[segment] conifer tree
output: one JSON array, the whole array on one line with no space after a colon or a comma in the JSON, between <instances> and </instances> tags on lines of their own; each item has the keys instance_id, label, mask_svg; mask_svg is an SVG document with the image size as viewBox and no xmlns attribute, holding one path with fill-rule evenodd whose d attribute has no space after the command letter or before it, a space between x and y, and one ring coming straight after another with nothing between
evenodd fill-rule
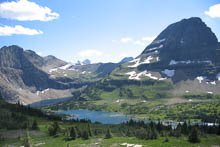
<instances>
[{"instance_id":1,"label":"conifer tree","mask_svg":"<svg viewBox=\"0 0 220 147\"><path fill-rule=\"evenodd\" d=\"M107 139L112 138L112 135L110 129L108 127L105 137Z\"/></svg>"},{"instance_id":2,"label":"conifer tree","mask_svg":"<svg viewBox=\"0 0 220 147\"><path fill-rule=\"evenodd\" d=\"M70 138L74 140L75 140L77 136L76 131L74 127L71 127L70 132Z\"/></svg>"},{"instance_id":3,"label":"conifer tree","mask_svg":"<svg viewBox=\"0 0 220 147\"><path fill-rule=\"evenodd\" d=\"M196 143L200 142L198 129L195 127L193 127L192 131L190 133L188 138L189 142L194 143Z\"/></svg>"},{"instance_id":4,"label":"conifer tree","mask_svg":"<svg viewBox=\"0 0 220 147\"><path fill-rule=\"evenodd\" d=\"M32 130L39 130L39 128L36 120L34 120L31 127Z\"/></svg>"},{"instance_id":5,"label":"conifer tree","mask_svg":"<svg viewBox=\"0 0 220 147\"><path fill-rule=\"evenodd\" d=\"M89 136L88 131L84 130L82 134L82 138L85 140L89 139Z\"/></svg>"},{"instance_id":6,"label":"conifer tree","mask_svg":"<svg viewBox=\"0 0 220 147\"><path fill-rule=\"evenodd\" d=\"M32 147L31 140L29 133L28 129L27 131L26 129L26 134L23 142L23 146L26 147Z\"/></svg>"},{"instance_id":7,"label":"conifer tree","mask_svg":"<svg viewBox=\"0 0 220 147\"><path fill-rule=\"evenodd\" d=\"M91 138L92 134L91 128L89 123L88 126L88 133Z\"/></svg>"}]
</instances>

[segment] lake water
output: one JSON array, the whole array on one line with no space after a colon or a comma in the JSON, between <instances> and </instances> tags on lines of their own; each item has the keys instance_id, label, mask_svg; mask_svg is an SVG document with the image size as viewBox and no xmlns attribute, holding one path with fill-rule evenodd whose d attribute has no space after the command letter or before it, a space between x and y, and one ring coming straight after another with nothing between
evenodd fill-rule
<instances>
[{"instance_id":1,"label":"lake water","mask_svg":"<svg viewBox=\"0 0 220 147\"><path fill-rule=\"evenodd\" d=\"M99 122L105 124L117 124L122 123L128 121L133 117L122 114L124 113L112 112L98 111L82 110L63 110L56 113L61 114L63 114L72 116L72 119L88 119L92 121L93 122Z\"/></svg>"},{"instance_id":2,"label":"lake water","mask_svg":"<svg viewBox=\"0 0 220 147\"><path fill-rule=\"evenodd\" d=\"M88 119L92 121L93 122L99 122L103 124L119 124L130 120L131 119L138 120L137 118L135 119L130 115L126 115L122 113L118 112L114 112L96 111L82 109L78 109L80 110L63 110L57 111L57 114L62 114L70 116L70 118L68 117L70 119ZM172 128L175 129L177 127L178 123L182 123L184 122L180 122L169 120L161 120L162 124L166 126L171 125ZM209 123L191 123L191 125L196 124L200 125L202 124L213 125L215 124ZM144 120L144 122L148 123L152 120ZM157 119L156 121L155 119L154 122L158 123Z\"/></svg>"}]
</instances>

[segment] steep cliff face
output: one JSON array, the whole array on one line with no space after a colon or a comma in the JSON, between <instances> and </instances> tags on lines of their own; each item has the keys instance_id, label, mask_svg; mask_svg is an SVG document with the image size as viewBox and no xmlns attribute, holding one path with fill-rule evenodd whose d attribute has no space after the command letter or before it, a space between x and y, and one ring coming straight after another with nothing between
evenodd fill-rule
<instances>
[{"instance_id":1,"label":"steep cliff face","mask_svg":"<svg viewBox=\"0 0 220 147\"><path fill-rule=\"evenodd\" d=\"M179 85L174 87L181 89L177 93L183 92L190 88L198 92L207 92L219 93L220 83L220 46L216 36L212 31L201 19L196 17L193 17L188 19L184 19L178 22L174 23L170 25L161 32L151 44L147 46L141 54L133 60L124 64L119 68L115 70L111 73L111 77L117 79L121 79L126 78L130 80L148 80L148 79L161 81L161 80L171 81L175 85Z\"/></svg>"},{"instance_id":2,"label":"steep cliff face","mask_svg":"<svg viewBox=\"0 0 220 147\"><path fill-rule=\"evenodd\" d=\"M219 55L218 51L219 45L218 41L215 35L207 25L199 18L193 17L194 18L184 19L176 23L169 25L165 30L161 32L155 40L148 46L145 49L140 56L143 60L147 58L150 59L149 64L142 64L136 68L142 71L145 70L154 70L165 71L163 70L172 71L176 71L182 75L172 76L174 81L179 81L183 80L196 78L198 76L203 76L207 77L212 80L215 80L218 73ZM159 72L162 74L164 72Z\"/></svg>"},{"instance_id":3,"label":"steep cliff face","mask_svg":"<svg viewBox=\"0 0 220 147\"><path fill-rule=\"evenodd\" d=\"M215 35L211 30L200 18L192 17L194 18L184 19L176 23L169 25L165 30L161 32L157 38L148 46L146 48L143 52L142 54L152 52L152 48L158 48L160 60L165 62L166 61L175 60L179 61L184 60L211 60L213 61L218 41Z\"/></svg>"},{"instance_id":4,"label":"steep cliff face","mask_svg":"<svg viewBox=\"0 0 220 147\"><path fill-rule=\"evenodd\" d=\"M23 50L21 47L16 46L12 46L6 47L7 46L0 48L0 86L2 90L1 91L6 98L10 97L11 99L15 99L19 97L19 95L16 95L18 89L22 90L23 89L28 89L32 91L32 92L37 91L41 91L48 88L59 89L65 89L69 86L49 78L48 74L44 72L40 69L38 67L43 64L42 63L36 61L41 61L41 57L36 55L32 58L31 62L27 57L27 52ZM28 51L29 54L31 52L29 51ZM32 54L33 56L33 51Z\"/></svg>"}]
</instances>

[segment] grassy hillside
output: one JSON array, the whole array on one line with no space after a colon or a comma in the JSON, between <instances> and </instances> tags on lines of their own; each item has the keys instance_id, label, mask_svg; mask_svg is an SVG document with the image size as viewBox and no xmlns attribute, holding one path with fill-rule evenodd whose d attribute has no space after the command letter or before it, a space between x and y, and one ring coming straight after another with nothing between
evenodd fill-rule
<instances>
[{"instance_id":1,"label":"grassy hillside","mask_svg":"<svg viewBox=\"0 0 220 147\"><path fill-rule=\"evenodd\" d=\"M169 119L181 121L188 119L199 121L208 119L212 121L220 118L220 95L204 94L195 94L191 93L185 94L181 96L172 95L171 91L175 85L168 81L144 80L140 81L128 80L105 79L95 84L88 86L85 90L76 92L74 100L54 106L47 107L46 109L58 110L59 109L81 109L100 110L118 112L122 112L128 114L130 114L142 119Z\"/></svg>"},{"instance_id":2,"label":"grassy hillside","mask_svg":"<svg viewBox=\"0 0 220 147\"><path fill-rule=\"evenodd\" d=\"M209 147L216 145L220 145L220 136L218 136L220 129L218 126L191 126L187 123L180 125L174 130L169 126L164 125L161 123L154 123L152 122L147 124L143 122L136 122L131 120L127 123L115 125L93 124L86 120L64 121L59 117L51 114L46 114L39 110L23 106L19 104L9 104L0 99L0 146L27 146L31 145L33 146L52 147L57 146L61 147L72 146L102 146L106 147L111 146L125 146L133 144L133 146L163 146L165 147L178 145L183 147L194 146ZM198 128L199 141L196 143L191 143L189 140L192 128ZM75 133L71 133L72 127Z\"/></svg>"}]
</instances>

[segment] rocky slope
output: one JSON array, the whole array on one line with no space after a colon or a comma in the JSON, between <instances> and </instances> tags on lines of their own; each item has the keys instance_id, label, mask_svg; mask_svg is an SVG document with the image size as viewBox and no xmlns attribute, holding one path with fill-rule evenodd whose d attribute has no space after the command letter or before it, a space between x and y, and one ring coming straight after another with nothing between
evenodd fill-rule
<instances>
[{"instance_id":1,"label":"rocky slope","mask_svg":"<svg viewBox=\"0 0 220 147\"><path fill-rule=\"evenodd\" d=\"M135 59L125 64L111 73L111 78L115 79L126 78L132 80L145 80L149 79L158 80L165 80L170 81L177 85L178 89L177 93L188 91L190 89L197 92L214 93L219 93L220 86L219 77L220 68L219 67L219 60L220 56L219 49L220 49L218 41L215 35L211 30L201 19L196 17L193 17L188 19L184 19L180 21L170 25L163 31L159 34L153 42L145 48L143 52Z\"/></svg>"},{"instance_id":2,"label":"rocky slope","mask_svg":"<svg viewBox=\"0 0 220 147\"><path fill-rule=\"evenodd\" d=\"M14 46L2 47L0 50L0 83L1 91L4 97L8 99L5 100L14 102L18 99L23 99L24 102L27 103L31 102L32 100L35 101L36 99L40 99L38 92L49 88L54 89L59 89L61 90L69 88L69 85L65 84L66 83L57 82L56 80L49 78L48 74L42 71L39 67L44 66L44 63L39 62L41 61L45 61L40 59L43 57L38 56L32 52L30 51L25 51L20 47L16 46L12 45ZM32 59L31 57L32 54Z\"/></svg>"},{"instance_id":3,"label":"rocky slope","mask_svg":"<svg viewBox=\"0 0 220 147\"><path fill-rule=\"evenodd\" d=\"M24 50L24 54L27 59L34 65L40 69L46 72L49 72L50 69L63 66L67 64L68 63L59 59L54 56L50 55L45 57L42 57L36 54L34 51L30 50L26 50L25 52Z\"/></svg>"}]
</instances>

